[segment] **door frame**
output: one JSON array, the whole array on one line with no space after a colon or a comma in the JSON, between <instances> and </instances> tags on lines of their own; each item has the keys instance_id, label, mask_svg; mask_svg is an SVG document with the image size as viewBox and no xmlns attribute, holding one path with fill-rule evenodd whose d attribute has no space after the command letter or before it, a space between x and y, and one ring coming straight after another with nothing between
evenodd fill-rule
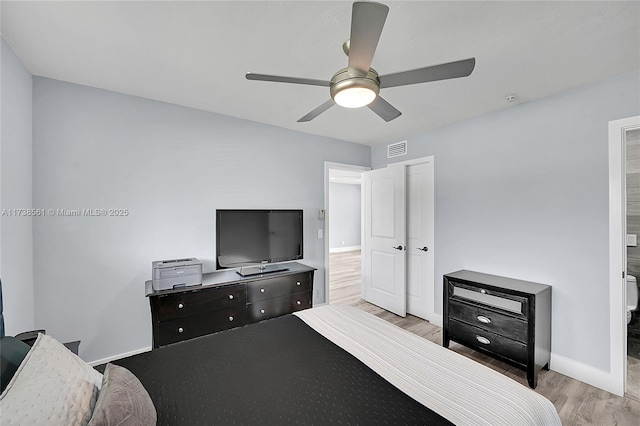
<instances>
[{"instance_id":1,"label":"door frame","mask_svg":"<svg viewBox=\"0 0 640 426\"><path fill-rule=\"evenodd\" d=\"M640 128L640 116L636 116L609 122L609 246L610 338L610 367L608 385L602 388L623 397L626 390L627 371L626 306L626 198L625 132Z\"/></svg>"},{"instance_id":2,"label":"door frame","mask_svg":"<svg viewBox=\"0 0 640 426\"><path fill-rule=\"evenodd\" d=\"M325 263L324 304L330 304L330 270L329 261L330 243L329 239L330 231L329 227L330 205L329 201L330 175L330 170L341 170L365 172L371 170L371 167L365 166L360 166L349 164L325 161L324 172L324 257ZM361 239L362 237L362 230L363 222L362 218L363 210L361 207Z\"/></svg>"}]
</instances>

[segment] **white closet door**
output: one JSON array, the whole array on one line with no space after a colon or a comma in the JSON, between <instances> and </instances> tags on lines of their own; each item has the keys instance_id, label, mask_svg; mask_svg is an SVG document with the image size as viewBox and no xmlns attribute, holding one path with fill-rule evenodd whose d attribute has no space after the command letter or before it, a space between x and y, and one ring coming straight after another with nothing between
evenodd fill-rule
<instances>
[{"instance_id":1,"label":"white closet door","mask_svg":"<svg viewBox=\"0 0 640 426\"><path fill-rule=\"evenodd\" d=\"M406 297L405 264L406 260L405 187L405 165L393 165L383 169L379 169L363 173L364 221L363 276L363 299L401 316L406 316Z\"/></svg>"},{"instance_id":2,"label":"white closet door","mask_svg":"<svg viewBox=\"0 0 640 426\"><path fill-rule=\"evenodd\" d=\"M433 160L421 163L406 166L407 248L406 252L407 260L406 276L407 282L407 313L429 320L434 309L433 297L434 281L434 237L433 233L434 227Z\"/></svg>"}]
</instances>

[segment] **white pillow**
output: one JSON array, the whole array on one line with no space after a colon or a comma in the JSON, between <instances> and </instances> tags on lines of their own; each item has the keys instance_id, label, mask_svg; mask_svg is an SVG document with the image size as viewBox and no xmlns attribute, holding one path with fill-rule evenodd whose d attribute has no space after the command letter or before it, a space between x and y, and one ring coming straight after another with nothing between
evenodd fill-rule
<instances>
[{"instance_id":1,"label":"white pillow","mask_svg":"<svg viewBox=\"0 0 640 426\"><path fill-rule=\"evenodd\" d=\"M90 420L102 379L102 375L52 337L41 333L0 397L1 425L86 425Z\"/></svg>"}]
</instances>

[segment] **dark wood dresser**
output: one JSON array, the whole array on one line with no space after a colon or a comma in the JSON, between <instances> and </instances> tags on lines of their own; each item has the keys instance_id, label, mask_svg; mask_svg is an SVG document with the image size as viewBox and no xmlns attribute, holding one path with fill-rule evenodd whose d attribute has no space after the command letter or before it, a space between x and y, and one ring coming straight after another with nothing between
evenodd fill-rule
<instances>
[{"instance_id":1,"label":"dark wood dresser","mask_svg":"<svg viewBox=\"0 0 640 426\"><path fill-rule=\"evenodd\" d=\"M506 362L526 371L529 386L534 389L537 384L537 375L541 368L549 369L551 337L551 287L547 285L486 274L464 270L444 275L443 300L443 346L448 347L451 340Z\"/></svg>"},{"instance_id":2,"label":"dark wood dresser","mask_svg":"<svg viewBox=\"0 0 640 426\"><path fill-rule=\"evenodd\" d=\"M146 294L149 299L152 317L153 347L155 348L255 322L312 307L314 268L295 262L283 265L289 270L245 277L239 275L233 270L224 270L203 274L203 281L202 285L159 291L153 291L152 281L146 281Z\"/></svg>"}]
</instances>

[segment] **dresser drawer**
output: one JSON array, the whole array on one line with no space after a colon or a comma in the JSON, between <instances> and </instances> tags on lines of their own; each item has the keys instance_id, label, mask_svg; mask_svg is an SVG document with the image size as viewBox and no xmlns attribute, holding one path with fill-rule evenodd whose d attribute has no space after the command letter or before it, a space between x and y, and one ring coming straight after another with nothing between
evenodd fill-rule
<instances>
[{"instance_id":1,"label":"dresser drawer","mask_svg":"<svg viewBox=\"0 0 640 426\"><path fill-rule=\"evenodd\" d=\"M182 318L159 322L159 345L162 346L173 343L240 326L246 325L246 312L244 306L214 311Z\"/></svg>"},{"instance_id":2,"label":"dresser drawer","mask_svg":"<svg viewBox=\"0 0 640 426\"><path fill-rule=\"evenodd\" d=\"M301 274L289 275L280 277L261 280L247 283L247 300L249 304L257 301L290 295L290 294L304 292L311 290L312 286L310 274Z\"/></svg>"},{"instance_id":3,"label":"dresser drawer","mask_svg":"<svg viewBox=\"0 0 640 426\"><path fill-rule=\"evenodd\" d=\"M450 339L463 344L469 347L482 349L490 352L497 356L507 358L523 366L527 364L527 345L487 331L450 318L449 323L449 335Z\"/></svg>"},{"instance_id":4,"label":"dresser drawer","mask_svg":"<svg viewBox=\"0 0 640 426\"><path fill-rule=\"evenodd\" d=\"M301 310L306 309L311 307L311 292L298 293L291 295L279 297L271 299L258 301L248 305L249 322L257 321L290 313Z\"/></svg>"},{"instance_id":5,"label":"dresser drawer","mask_svg":"<svg viewBox=\"0 0 640 426\"><path fill-rule=\"evenodd\" d=\"M162 321L171 319L188 317L194 315L209 312L214 309L221 309L244 305L246 301L245 285L243 284L215 287L164 295L158 297L159 311L159 319Z\"/></svg>"},{"instance_id":6,"label":"dresser drawer","mask_svg":"<svg viewBox=\"0 0 640 426\"><path fill-rule=\"evenodd\" d=\"M527 344L527 321L503 314L499 312L468 303L463 303L453 300L449 301L449 318L456 319L468 323L475 326L521 342Z\"/></svg>"},{"instance_id":7,"label":"dresser drawer","mask_svg":"<svg viewBox=\"0 0 640 426\"><path fill-rule=\"evenodd\" d=\"M526 297L519 296L503 293L498 291L458 282L450 280L448 290L450 300L456 300L469 301L473 303L479 303L489 307L499 309L517 315L525 317L528 309L528 301Z\"/></svg>"}]
</instances>

